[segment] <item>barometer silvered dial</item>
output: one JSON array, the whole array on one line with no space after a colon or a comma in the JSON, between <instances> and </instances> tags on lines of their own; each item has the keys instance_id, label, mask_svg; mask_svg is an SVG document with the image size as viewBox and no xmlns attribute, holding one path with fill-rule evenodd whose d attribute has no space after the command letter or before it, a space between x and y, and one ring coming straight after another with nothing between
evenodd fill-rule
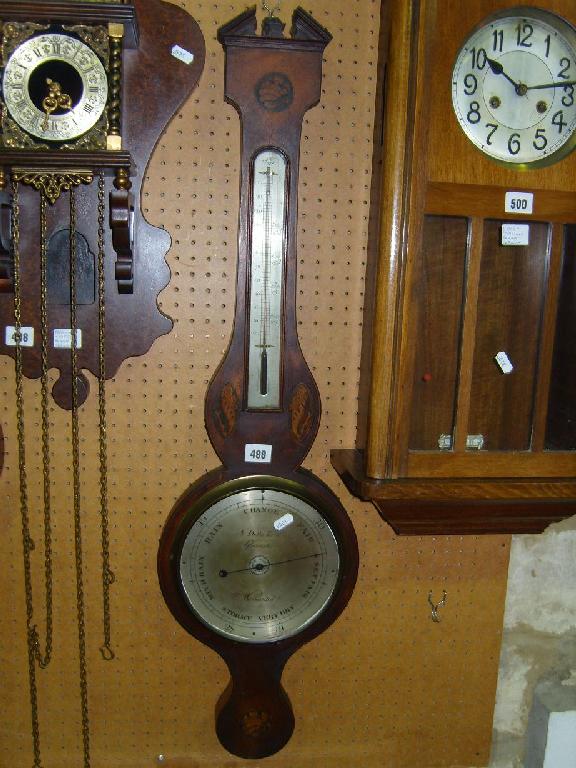
<instances>
[{"instance_id":1,"label":"barometer silvered dial","mask_svg":"<svg viewBox=\"0 0 576 768\"><path fill-rule=\"evenodd\" d=\"M301 631L315 620L327 606L339 582L340 562L338 543L330 525L318 510L305 500L285 491L268 488L254 488L236 491L216 501L203 511L191 526L184 539L179 562L180 583L188 604L198 619L220 635L247 643L261 643L284 639Z\"/></svg>"}]
</instances>

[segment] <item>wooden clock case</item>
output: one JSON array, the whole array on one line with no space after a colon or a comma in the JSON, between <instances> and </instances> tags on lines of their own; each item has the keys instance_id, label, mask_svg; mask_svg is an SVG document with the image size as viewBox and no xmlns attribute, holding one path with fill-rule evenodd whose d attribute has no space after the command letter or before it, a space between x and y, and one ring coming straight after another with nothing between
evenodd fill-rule
<instances>
[{"instance_id":1,"label":"wooden clock case","mask_svg":"<svg viewBox=\"0 0 576 768\"><path fill-rule=\"evenodd\" d=\"M576 359L574 353L574 275L576 231L576 152L548 167L528 171L494 163L471 144L458 125L451 103L452 70L458 51L469 33L490 14L520 5L506 0L470 0L465 7L458 0L382 1L379 103L382 119L376 131L367 286L374 285L373 294L367 294L357 448L332 451L332 463L354 495L372 502L396 532L405 534L540 532L550 523L576 514ZM500 244L500 227L505 220L530 224L530 246L506 248ZM506 191L533 192L533 215L504 214ZM567 0L550 0L545 7L576 25L575 5ZM493 360L501 349L514 361L514 373L505 376ZM522 6L542 6L529 0Z\"/></svg>"},{"instance_id":2,"label":"wooden clock case","mask_svg":"<svg viewBox=\"0 0 576 768\"><path fill-rule=\"evenodd\" d=\"M94 191L100 171L104 172L106 197L110 202L106 225L106 378L113 377L126 357L145 354L155 339L171 330L172 322L158 309L157 296L170 280L165 256L171 244L168 233L148 223L141 209L141 193L149 158L167 124L197 84L203 69L205 54L204 39L197 23L187 12L162 0L135 0L131 2L61 2L1 0L0 22L43 24L116 26L123 29L122 43L114 65L110 63L109 79L108 132L115 126L117 143L109 148L46 148L15 149L0 142L0 167L5 177L0 224L0 327L14 325L14 292L10 226L11 197L8 182L15 171L31 171L62 186L63 194L47 208L48 239L68 221L67 176L80 172L95 179L91 185L81 183L76 189L79 231L88 243L91 254L97 253L98 231L96 195ZM39 327L40 268L37 255L40 238L39 194L36 187L20 184L20 241L23 326ZM98 303L93 296L77 306L78 326L83 332L82 348L78 350L78 367L98 375ZM58 369L61 375L52 391L60 407L71 408L70 350L50 348L49 367ZM51 300L49 274L48 325L50 330L70 327L70 301ZM33 347L22 351L23 373L30 378L41 377L40 344ZM86 399L89 389L88 380L81 372L77 378L80 405ZM176 60L171 51L176 44L193 55L189 64ZM15 346L6 346L0 338L0 353L15 357Z\"/></svg>"}]
</instances>

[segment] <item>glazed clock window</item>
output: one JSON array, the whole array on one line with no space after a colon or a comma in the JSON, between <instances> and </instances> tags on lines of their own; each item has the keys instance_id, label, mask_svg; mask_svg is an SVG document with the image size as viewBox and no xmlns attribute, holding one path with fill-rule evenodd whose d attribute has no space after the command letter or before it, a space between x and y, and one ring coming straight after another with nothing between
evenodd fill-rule
<instances>
[{"instance_id":1,"label":"glazed clock window","mask_svg":"<svg viewBox=\"0 0 576 768\"><path fill-rule=\"evenodd\" d=\"M554 14L534 8L518 8L505 11L490 18L469 36L457 56L452 76L452 98L456 118L469 140L486 155L499 162L537 167L555 162L568 154L576 145L576 32L572 26Z\"/></svg>"}]
</instances>

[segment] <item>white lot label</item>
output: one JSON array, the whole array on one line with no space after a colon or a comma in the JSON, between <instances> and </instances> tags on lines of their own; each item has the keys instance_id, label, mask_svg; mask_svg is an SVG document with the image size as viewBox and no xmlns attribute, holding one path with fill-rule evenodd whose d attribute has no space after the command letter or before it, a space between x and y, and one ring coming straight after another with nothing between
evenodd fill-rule
<instances>
[{"instance_id":1,"label":"white lot label","mask_svg":"<svg viewBox=\"0 0 576 768\"><path fill-rule=\"evenodd\" d=\"M279 531L280 531L292 524L294 520L293 515L288 513L283 516L277 519L274 523L274 528Z\"/></svg>"},{"instance_id":2,"label":"white lot label","mask_svg":"<svg viewBox=\"0 0 576 768\"><path fill-rule=\"evenodd\" d=\"M272 446L263 444L245 444L245 462L250 463L270 463L272 456Z\"/></svg>"},{"instance_id":3,"label":"white lot label","mask_svg":"<svg viewBox=\"0 0 576 768\"><path fill-rule=\"evenodd\" d=\"M495 357L496 362L504 374L510 374L513 370L513 366L508 356L505 351L500 351Z\"/></svg>"},{"instance_id":4,"label":"white lot label","mask_svg":"<svg viewBox=\"0 0 576 768\"><path fill-rule=\"evenodd\" d=\"M176 58L188 65L189 65L193 62L195 57L193 53L185 49L178 45L174 45L172 49L172 55Z\"/></svg>"},{"instance_id":5,"label":"white lot label","mask_svg":"<svg viewBox=\"0 0 576 768\"><path fill-rule=\"evenodd\" d=\"M505 213L524 214L533 214L534 193L510 191L505 194Z\"/></svg>"},{"instance_id":6,"label":"white lot label","mask_svg":"<svg viewBox=\"0 0 576 768\"><path fill-rule=\"evenodd\" d=\"M21 339L20 344L21 347L34 347L34 327L20 327L20 335ZM17 346L16 335L16 328L12 326L7 326L5 330L5 345L14 347Z\"/></svg>"}]
</instances>

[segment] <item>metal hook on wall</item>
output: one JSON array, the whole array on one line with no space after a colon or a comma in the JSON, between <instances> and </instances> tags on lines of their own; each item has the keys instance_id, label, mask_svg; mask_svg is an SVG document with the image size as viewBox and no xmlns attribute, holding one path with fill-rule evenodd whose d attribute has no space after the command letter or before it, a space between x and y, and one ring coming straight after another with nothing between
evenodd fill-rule
<instances>
[{"instance_id":1,"label":"metal hook on wall","mask_svg":"<svg viewBox=\"0 0 576 768\"><path fill-rule=\"evenodd\" d=\"M270 8L269 8L267 3L263 0L262 5L262 9L268 13L269 18L273 18L275 13L280 10L280 2L276 3L271 10Z\"/></svg>"},{"instance_id":2,"label":"metal hook on wall","mask_svg":"<svg viewBox=\"0 0 576 768\"><path fill-rule=\"evenodd\" d=\"M430 590L428 596L428 602L431 608L431 617L434 622L439 623L441 620L438 614L439 609L445 606L447 597L447 593L444 589L442 598L439 602L435 604L432 599L432 590Z\"/></svg>"}]
</instances>

